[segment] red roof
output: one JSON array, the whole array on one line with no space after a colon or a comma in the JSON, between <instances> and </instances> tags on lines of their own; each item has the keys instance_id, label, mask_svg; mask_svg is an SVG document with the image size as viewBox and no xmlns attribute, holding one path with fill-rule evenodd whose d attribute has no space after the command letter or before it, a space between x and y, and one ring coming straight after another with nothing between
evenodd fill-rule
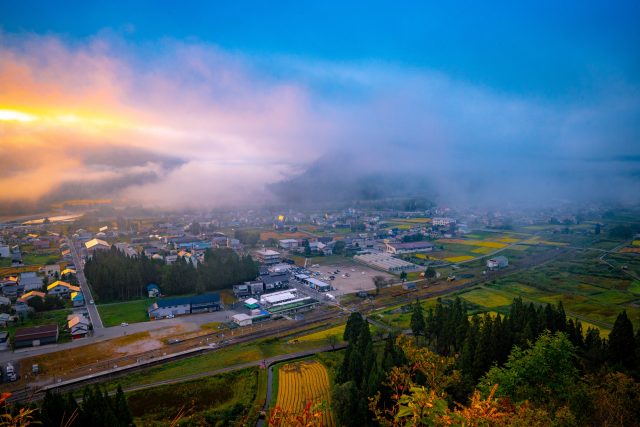
<instances>
[{"instance_id":1,"label":"red roof","mask_svg":"<svg viewBox=\"0 0 640 427\"><path fill-rule=\"evenodd\" d=\"M45 325L33 327L21 328L17 328L15 335L15 341L30 340L35 340L39 339L53 336L58 337L58 325L54 324L50 325Z\"/></svg>"}]
</instances>

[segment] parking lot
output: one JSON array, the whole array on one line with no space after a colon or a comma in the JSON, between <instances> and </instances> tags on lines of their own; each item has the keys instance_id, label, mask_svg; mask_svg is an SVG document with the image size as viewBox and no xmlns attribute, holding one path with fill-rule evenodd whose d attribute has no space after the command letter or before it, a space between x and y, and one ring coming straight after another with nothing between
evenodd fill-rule
<instances>
[{"instance_id":1,"label":"parking lot","mask_svg":"<svg viewBox=\"0 0 640 427\"><path fill-rule=\"evenodd\" d=\"M373 290L375 287L372 280L374 276L381 276L388 280L396 277L390 274L373 269L367 266L346 260L345 262L323 265L308 266L308 270L314 273L320 274L312 276L329 284L337 290L330 292L336 296L363 290ZM329 280L330 276L334 276L334 280Z\"/></svg>"}]
</instances>

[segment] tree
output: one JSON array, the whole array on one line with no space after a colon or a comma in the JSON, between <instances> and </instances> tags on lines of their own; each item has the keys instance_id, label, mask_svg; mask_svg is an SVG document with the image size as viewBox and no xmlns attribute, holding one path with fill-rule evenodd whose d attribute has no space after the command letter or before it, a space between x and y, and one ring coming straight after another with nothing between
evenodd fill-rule
<instances>
[{"instance_id":1,"label":"tree","mask_svg":"<svg viewBox=\"0 0 640 427\"><path fill-rule=\"evenodd\" d=\"M307 258L311 257L311 253L312 254L309 242L306 238L303 242L304 252L305 257Z\"/></svg>"},{"instance_id":2,"label":"tree","mask_svg":"<svg viewBox=\"0 0 640 427\"><path fill-rule=\"evenodd\" d=\"M404 271L402 271L400 275L400 278L402 282L405 282L407 278L407 273Z\"/></svg>"},{"instance_id":3,"label":"tree","mask_svg":"<svg viewBox=\"0 0 640 427\"><path fill-rule=\"evenodd\" d=\"M504 367L493 366L479 384L479 389L488 395L496 383L499 385L497 395L509 397L514 403L520 403L528 400L538 406L554 411L568 403L578 382L578 371L574 364L576 352L574 347L564 333L559 332L553 335L547 332L540 336L531 349L524 350L517 346L513 349Z\"/></svg>"},{"instance_id":4,"label":"tree","mask_svg":"<svg viewBox=\"0 0 640 427\"><path fill-rule=\"evenodd\" d=\"M346 243L342 240L337 240L334 245L333 249L333 253L336 254L341 254L343 253L346 246Z\"/></svg>"},{"instance_id":5,"label":"tree","mask_svg":"<svg viewBox=\"0 0 640 427\"><path fill-rule=\"evenodd\" d=\"M426 331L425 322L422 305L420 304L419 299L415 301L413 309L410 324L412 331L415 336L424 336Z\"/></svg>"},{"instance_id":6,"label":"tree","mask_svg":"<svg viewBox=\"0 0 640 427\"><path fill-rule=\"evenodd\" d=\"M609 336L609 342L607 356L607 361L615 367L621 367L628 370L635 369L637 361L637 356L634 350L635 346L635 339L633 331L633 326L625 311L624 311L617 316L612 330Z\"/></svg>"},{"instance_id":7,"label":"tree","mask_svg":"<svg viewBox=\"0 0 640 427\"><path fill-rule=\"evenodd\" d=\"M427 280L433 279L436 275L436 271L432 267L428 267L425 271L424 275Z\"/></svg>"},{"instance_id":8,"label":"tree","mask_svg":"<svg viewBox=\"0 0 640 427\"><path fill-rule=\"evenodd\" d=\"M372 278L372 280L376 289L376 295L379 295L381 288L385 286L387 283L386 279L383 276L377 275Z\"/></svg>"}]
</instances>

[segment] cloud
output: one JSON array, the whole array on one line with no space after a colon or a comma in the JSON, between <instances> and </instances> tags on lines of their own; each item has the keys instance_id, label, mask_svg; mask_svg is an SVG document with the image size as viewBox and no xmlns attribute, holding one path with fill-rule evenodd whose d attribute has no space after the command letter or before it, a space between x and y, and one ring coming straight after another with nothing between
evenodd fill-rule
<instances>
[{"instance_id":1,"label":"cloud","mask_svg":"<svg viewBox=\"0 0 640 427\"><path fill-rule=\"evenodd\" d=\"M338 63L278 56L248 56L202 43L167 40L135 45L105 32L87 40L69 41L59 37L0 33L0 157L4 160L0 173L0 203L34 202L47 203L65 198L112 197L165 208L226 206L273 201L326 201L389 196L395 193L430 196L444 202L490 203L508 200L535 203L555 197L580 199L607 198L637 199L636 188L640 174L638 163L618 160L640 155L638 143L640 116L638 89L624 82L606 82L589 92L559 99L520 97L452 78L433 70L418 69L380 62Z\"/></svg>"}]
</instances>

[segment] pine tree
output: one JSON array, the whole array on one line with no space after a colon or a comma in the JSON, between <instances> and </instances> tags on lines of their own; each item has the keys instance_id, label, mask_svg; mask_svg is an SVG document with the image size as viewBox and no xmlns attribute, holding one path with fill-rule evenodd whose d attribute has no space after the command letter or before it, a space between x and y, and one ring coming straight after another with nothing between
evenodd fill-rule
<instances>
[{"instance_id":1,"label":"pine tree","mask_svg":"<svg viewBox=\"0 0 640 427\"><path fill-rule=\"evenodd\" d=\"M412 314L410 322L410 326L414 336L424 336L426 331L425 319L424 319L422 306L417 299L414 305Z\"/></svg>"},{"instance_id":2,"label":"pine tree","mask_svg":"<svg viewBox=\"0 0 640 427\"><path fill-rule=\"evenodd\" d=\"M118 426L127 427L133 425L133 418L130 412L128 404L126 398L120 385L118 385L116 394L114 398L114 402L113 407L115 415L118 421Z\"/></svg>"},{"instance_id":3,"label":"pine tree","mask_svg":"<svg viewBox=\"0 0 640 427\"><path fill-rule=\"evenodd\" d=\"M609 340L607 356L607 360L613 367L621 367L628 370L635 369L637 360L635 350L635 339L633 331L633 326L625 311L622 311L617 317L612 330L609 336Z\"/></svg>"}]
</instances>

